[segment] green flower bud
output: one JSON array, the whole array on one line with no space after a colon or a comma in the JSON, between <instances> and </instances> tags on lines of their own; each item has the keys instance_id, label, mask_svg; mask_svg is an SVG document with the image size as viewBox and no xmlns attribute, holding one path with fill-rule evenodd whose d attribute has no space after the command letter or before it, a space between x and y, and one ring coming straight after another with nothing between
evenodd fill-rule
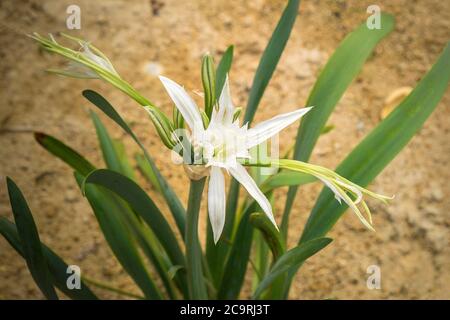
<instances>
[{"instance_id":1,"label":"green flower bud","mask_svg":"<svg viewBox=\"0 0 450 320\"><path fill-rule=\"evenodd\" d=\"M172 134L175 129L173 124L167 117L166 115L156 108L152 108L148 106L144 106L148 113L162 141L167 148L172 149L176 144L173 138L173 134Z\"/></svg>"},{"instance_id":2,"label":"green flower bud","mask_svg":"<svg viewBox=\"0 0 450 320\"><path fill-rule=\"evenodd\" d=\"M212 56L206 54L202 60L202 71L201 69L203 87L204 91L204 99L205 111L208 118L210 118L212 113L213 108L216 101L215 88L215 68Z\"/></svg>"}]
</instances>

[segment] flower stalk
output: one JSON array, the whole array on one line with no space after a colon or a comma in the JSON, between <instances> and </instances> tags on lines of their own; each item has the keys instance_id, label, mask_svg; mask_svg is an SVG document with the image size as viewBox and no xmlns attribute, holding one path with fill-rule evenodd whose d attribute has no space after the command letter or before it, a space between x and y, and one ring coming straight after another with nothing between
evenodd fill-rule
<instances>
[{"instance_id":1,"label":"flower stalk","mask_svg":"<svg viewBox=\"0 0 450 320\"><path fill-rule=\"evenodd\" d=\"M203 300L208 298L205 280L203 276L203 269L202 265L203 261L203 255L198 236L198 227L199 213L202 195L206 179L205 177L198 180L191 180L190 185L189 196L186 220L186 228L185 237L186 251L187 273L189 295L191 299L201 299Z\"/></svg>"},{"instance_id":2,"label":"flower stalk","mask_svg":"<svg viewBox=\"0 0 450 320\"><path fill-rule=\"evenodd\" d=\"M49 69L46 71L68 77L94 79L101 79L111 84L129 96L146 109L158 133L166 147L170 149L176 144L172 136L174 128L173 124L169 118L157 107L127 82L121 78L114 68L109 59L97 48L85 40L61 33L63 37L76 43L81 47L80 52L59 44L51 34L48 39L37 33L29 36L39 43L44 50L67 58L70 62L66 69Z\"/></svg>"}]
</instances>

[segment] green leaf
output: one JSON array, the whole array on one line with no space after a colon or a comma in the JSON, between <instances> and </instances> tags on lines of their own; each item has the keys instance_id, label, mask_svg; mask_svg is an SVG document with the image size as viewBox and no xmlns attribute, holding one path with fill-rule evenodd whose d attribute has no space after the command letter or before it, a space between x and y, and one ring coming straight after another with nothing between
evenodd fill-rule
<instances>
[{"instance_id":1,"label":"green leaf","mask_svg":"<svg viewBox=\"0 0 450 320\"><path fill-rule=\"evenodd\" d=\"M251 214L250 219L250 223L259 230L262 234L266 242L269 246L272 252L275 262L285 251L285 244L278 231L273 224L267 217L264 213L256 212Z\"/></svg>"},{"instance_id":2,"label":"green leaf","mask_svg":"<svg viewBox=\"0 0 450 320\"><path fill-rule=\"evenodd\" d=\"M46 258L43 254L39 235L30 210L24 197L20 190L14 182L8 176L6 179L9 197L11 206L21 243L22 243L22 251L28 267L33 278L39 288L47 299L55 300L59 299L53 286Z\"/></svg>"},{"instance_id":3,"label":"green leaf","mask_svg":"<svg viewBox=\"0 0 450 320\"><path fill-rule=\"evenodd\" d=\"M288 4L283 12L262 56L256 71L250 93L243 121L245 123L251 123L262 96L268 84L288 40L298 12L299 0L289 0ZM229 240L235 223L235 217L238 203L239 189L239 183L233 178L230 184L226 206L226 219L222 237ZM224 261L228 254L229 250L229 245L223 242L219 241L213 251L210 244L207 254L208 263L216 283L220 283L224 269L221 261ZM217 74L217 78L221 77L218 69ZM218 85L218 89L224 86Z\"/></svg>"},{"instance_id":4,"label":"green leaf","mask_svg":"<svg viewBox=\"0 0 450 320\"><path fill-rule=\"evenodd\" d=\"M199 180L191 180L188 205L187 216L186 230L185 234L187 271L188 280L189 296L190 299L199 299L203 300L208 298L205 280L203 275L202 266L203 261L202 250L199 242L198 233L198 223L199 213L202 195L206 178L203 178Z\"/></svg>"},{"instance_id":5,"label":"green leaf","mask_svg":"<svg viewBox=\"0 0 450 320\"><path fill-rule=\"evenodd\" d=\"M136 178L134 169L127 154L126 153L126 149L124 144L122 141L113 139L114 148L115 150L118 158L121 165L121 169L123 174L133 180L137 179Z\"/></svg>"},{"instance_id":6,"label":"green leaf","mask_svg":"<svg viewBox=\"0 0 450 320\"><path fill-rule=\"evenodd\" d=\"M102 152L104 160L108 168L114 171L124 174L133 179L133 175L131 167L126 157L123 146L118 141L114 141L110 136L107 130L96 113L90 110L90 115L95 126L99 142Z\"/></svg>"},{"instance_id":7,"label":"green leaf","mask_svg":"<svg viewBox=\"0 0 450 320\"><path fill-rule=\"evenodd\" d=\"M232 45L227 48L222 57L216 70L216 96L217 100L220 97L226 78L227 75L230 71L233 59L233 55L234 47Z\"/></svg>"},{"instance_id":8,"label":"green leaf","mask_svg":"<svg viewBox=\"0 0 450 320\"><path fill-rule=\"evenodd\" d=\"M216 82L216 78L214 62L212 56L208 54L205 54L202 60L202 66L201 71L203 88L204 96L204 109L208 119L211 117L213 108L216 100L216 87L215 89Z\"/></svg>"},{"instance_id":9,"label":"green leaf","mask_svg":"<svg viewBox=\"0 0 450 320\"><path fill-rule=\"evenodd\" d=\"M288 186L296 186L308 184L313 182L317 180L316 178L310 175L303 173L299 172L287 171L282 171L270 177L261 185L260 189L265 193L279 187Z\"/></svg>"},{"instance_id":10,"label":"green leaf","mask_svg":"<svg viewBox=\"0 0 450 320\"><path fill-rule=\"evenodd\" d=\"M255 74L249 96L244 119L244 123L251 123L260 101L276 67L289 38L290 34L298 13L299 0L289 0L287 5L274 31L262 56Z\"/></svg>"},{"instance_id":11,"label":"green leaf","mask_svg":"<svg viewBox=\"0 0 450 320\"><path fill-rule=\"evenodd\" d=\"M337 168L336 172L349 180L362 186L368 185L403 148L421 127L433 111L448 88L450 75L450 44L447 44L446 48L432 68L406 99L364 139L346 158ZM301 242L324 235L329 231L348 206L338 204L333 195L328 189L323 189L311 213L302 235Z\"/></svg>"},{"instance_id":12,"label":"green leaf","mask_svg":"<svg viewBox=\"0 0 450 320\"><path fill-rule=\"evenodd\" d=\"M88 174L96 168L82 156L74 150L55 138L51 136L39 132L35 132L34 136L36 140L42 147L55 156L59 158L75 170L84 176Z\"/></svg>"},{"instance_id":13,"label":"green leaf","mask_svg":"<svg viewBox=\"0 0 450 320\"><path fill-rule=\"evenodd\" d=\"M273 283L278 279L287 271L293 266L297 265L302 263L322 249L328 245L332 240L328 238L320 238L318 239L314 239L304 243L288 251L280 257L263 280L261 282L253 296L254 299L258 299L263 292Z\"/></svg>"},{"instance_id":14,"label":"green leaf","mask_svg":"<svg viewBox=\"0 0 450 320\"><path fill-rule=\"evenodd\" d=\"M381 29L367 29L366 22L362 23L358 28L348 35L344 39L329 60L319 76L313 88L307 101L306 105L315 107L303 117L297 135L293 158L302 161L307 162L327 120L347 88L363 67L365 61L369 58L375 47L379 42L393 30L395 21L391 15L385 14L381 14ZM289 220L289 216L295 197L297 190L297 186L293 186L289 190L283 215L281 230L283 234L287 237L287 228Z\"/></svg>"},{"instance_id":15,"label":"green leaf","mask_svg":"<svg viewBox=\"0 0 450 320\"><path fill-rule=\"evenodd\" d=\"M130 276L134 279L135 283L139 286L146 297L152 299L161 299L162 297L157 287L150 277L139 254L136 244L133 238L124 216L120 209L117 201L114 201L114 194L109 191L105 188L89 184L84 184L84 190L85 194L93 210L105 238L118 260ZM81 187L84 178L79 174L75 173L76 179Z\"/></svg>"},{"instance_id":16,"label":"green leaf","mask_svg":"<svg viewBox=\"0 0 450 320\"><path fill-rule=\"evenodd\" d=\"M68 266L64 261L49 248L45 244L41 243L42 252L46 259L52 280L53 284L67 296L72 299L77 300L96 300L98 299L85 283L81 279L81 285L80 289L70 290L67 286L67 280L68 276L67 272ZM15 250L24 258L24 255L21 242L15 225L2 216L0 219L0 232Z\"/></svg>"},{"instance_id":17,"label":"green leaf","mask_svg":"<svg viewBox=\"0 0 450 320\"><path fill-rule=\"evenodd\" d=\"M250 214L256 209L256 205L252 204L245 210L241 219L227 260L225 266L221 283L218 292L218 299L238 299L244 280L251 249L254 229L250 223L249 224Z\"/></svg>"},{"instance_id":18,"label":"green leaf","mask_svg":"<svg viewBox=\"0 0 450 320\"><path fill-rule=\"evenodd\" d=\"M150 184L153 187L159 192L161 193L160 186L157 179L155 172L154 172L152 167L146 159L144 155L140 154L136 154L135 157L136 162L139 170L146 179Z\"/></svg>"},{"instance_id":19,"label":"green leaf","mask_svg":"<svg viewBox=\"0 0 450 320\"><path fill-rule=\"evenodd\" d=\"M104 169L100 169L92 172L85 180L84 183L87 184L91 183L106 188L119 196L128 203L132 210L142 218L152 230L164 248L172 262L173 265L179 265L184 266L185 262L184 255L170 226L158 208L148 195L132 180L120 174L110 170ZM182 271L178 273L181 280L185 283L185 275Z\"/></svg>"},{"instance_id":20,"label":"green leaf","mask_svg":"<svg viewBox=\"0 0 450 320\"><path fill-rule=\"evenodd\" d=\"M158 182L159 187L174 218L181 234L184 235L185 229L185 210L177 196L158 170L153 160L143 145L127 124L116 111L110 103L106 99L96 92L91 90L83 90L83 96L101 110L127 133L131 136L141 149L146 159L154 172Z\"/></svg>"},{"instance_id":21,"label":"green leaf","mask_svg":"<svg viewBox=\"0 0 450 320\"><path fill-rule=\"evenodd\" d=\"M91 164L78 153L58 140L52 137L42 134L38 134L37 137L38 142L47 150L64 161L74 169L81 180L87 175L91 172L95 170L95 167ZM112 212L118 214L120 211L121 217L121 221L125 224L123 220L126 215L130 220L131 216L129 208L125 207L116 201L111 200L115 198L113 194L108 195L103 195L107 200L110 206L114 207L114 211L113 209ZM114 250L112 251L115 253L117 252ZM155 265L156 269L159 267ZM98 192L101 193L100 189ZM121 262L121 259L118 260ZM143 248L144 250L147 248Z\"/></svg>"}]
</instances>

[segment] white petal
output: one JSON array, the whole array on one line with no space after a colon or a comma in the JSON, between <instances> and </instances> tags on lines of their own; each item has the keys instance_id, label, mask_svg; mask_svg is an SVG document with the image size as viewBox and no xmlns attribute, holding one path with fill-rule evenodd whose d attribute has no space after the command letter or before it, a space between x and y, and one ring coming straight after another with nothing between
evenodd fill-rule
<instances>
[{"instance_id":1,"label":"white petal","mask_svg":"<svg viewBox=\"0 0 450 320\"><path fill-rule=\"evenodd\" d=\"M224 226L225 220L225 183L223 174L220 168L212 166L211 169L209 181L208 192L208 207L209 217L213 232L214 240L215 244L219 239L221 234Z\"/></svg>"},{"instance_id":2,"label":"white petal","mask_svg":"<svg viewBox=\"0 0 450 320\"><path fill-rule=\"evenodd\" d=\"M241 184L242 184L251 196L253 197L270 220L275 226L278 230L275 220L273 216L272 209L269 201L268 200L258 187L255 182L245 169L241 164L237 163L236 167L229 167L228 170L233 177Z\"/></svg>"},{"instance_id":3,"label":"white petal","mask_svg":"<svg viewBox=\"0 0 450 320\"><path fill-rule=\"evenodd\" d=\"M232 102L230 90L228 74L226 76L225 82L220 95L218 104L220 105L217 111L215 107L213 110L212 117L210 125L214 126L214 124L219 123L228 124L232 125L233 116L235 108Z\"/></svg>"},{"instance_id":4,"label":"white petal","mask_svg":"<svg viewBox=\"0 0 450 320\"><path fill-rule=\"evenodd\" d=\"M86 43L82 43L82 47L83 53L82 53L85 57L93 62L102 68L107 70L116 75L118 75L111 63L106 60L103 58L93 53L90 49L88 44Z\"/></svg>"},{"instance_id":5,"label":"white petal","mask_svg":"<svg viewBox=\"0 0 450 320\"><path fill-rule=\"evenodd\" d=\"M262 122L257 125L253 128L249 129L247 133L247 144L248 148L255 146L265 141L273 136L279 132L299 119L309 111L312 107L302 108L295 111L279 115L271 119Z\"/></svg>"},{"instance_id":6,"label":"white petal","mask_svg":"<svg viewBox=\"0 0 450 320\"><path fill-rule=\"evenodd\" d=\"M160 79L168 93L171 98L182 115L184 119L192 131L199 130L203 127L201 116L195 103L192 99L182 87L173 81L160 75Z\"/></svg>"}]
</instances>

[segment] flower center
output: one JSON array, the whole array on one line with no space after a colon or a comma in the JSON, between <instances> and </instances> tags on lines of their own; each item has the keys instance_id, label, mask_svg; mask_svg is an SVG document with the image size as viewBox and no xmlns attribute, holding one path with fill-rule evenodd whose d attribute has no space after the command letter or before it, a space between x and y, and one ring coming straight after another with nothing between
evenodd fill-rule
<instances>
[{"instance_id":1,"label":"flower center","mask_svg":"<svg viewBox=\"0 0 450 320\"><path fill-rule=\"evenodd\" d=\"M232 165L236 164L237 158L248 157L248 150L246 144L246 128L242 128L235 124L229 125L217 124L200 133L194 136L193 145L196 158L201 157L207 165L212 165L224 167Z\"/></svg>"}]
</instances>

